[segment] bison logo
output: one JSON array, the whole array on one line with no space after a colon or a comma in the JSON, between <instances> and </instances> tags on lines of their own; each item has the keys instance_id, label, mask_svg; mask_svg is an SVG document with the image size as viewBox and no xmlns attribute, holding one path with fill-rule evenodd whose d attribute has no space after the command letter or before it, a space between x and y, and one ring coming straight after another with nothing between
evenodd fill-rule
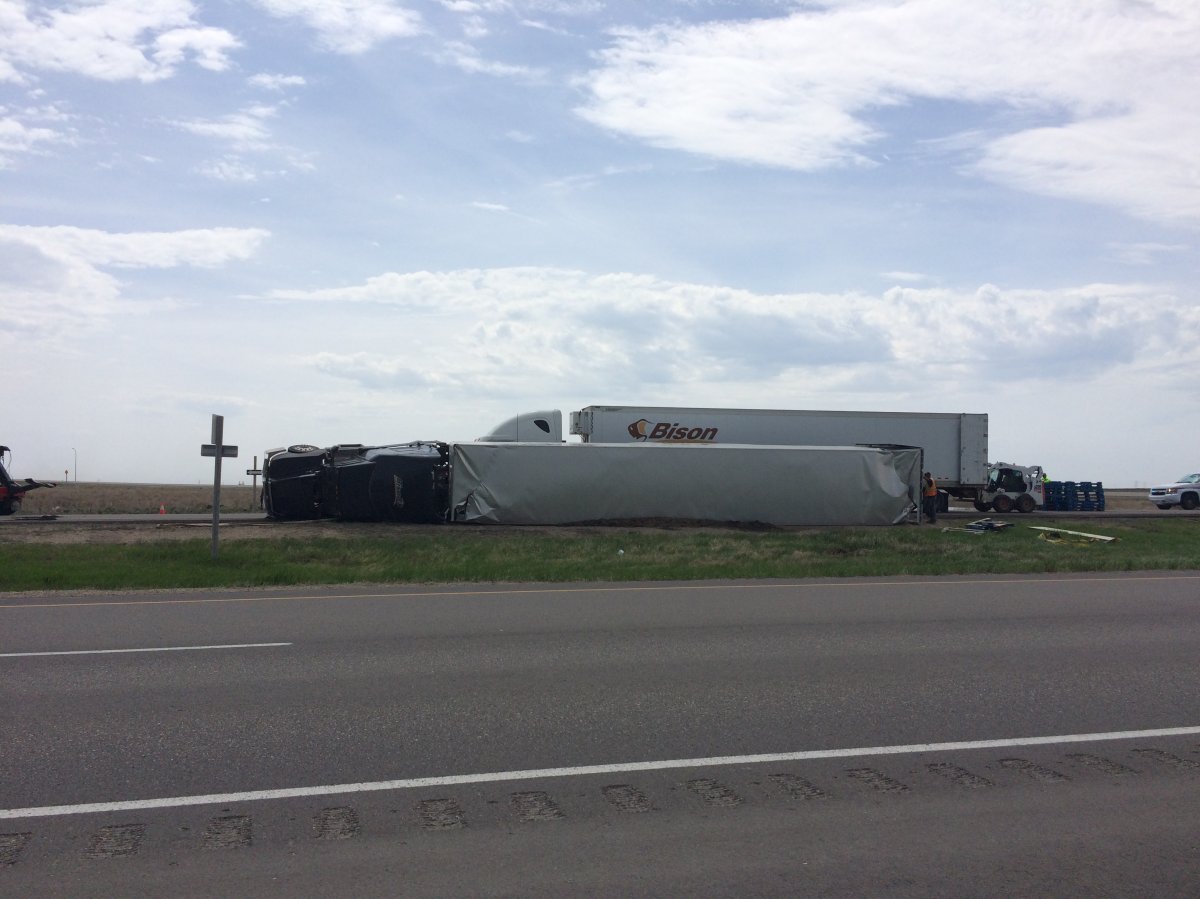
<instances>
[{"instance_id":1,"label":"bison logo","mask_svg":"<svg viewBox=\"0 0 1200 899\"><path fill-rule=\"evenodd\" d=\"M647 439L647 426L651 423L644 418L630 424L627 429L630 436L634 439L643 441Z\"/></svg>"}]
</instances>

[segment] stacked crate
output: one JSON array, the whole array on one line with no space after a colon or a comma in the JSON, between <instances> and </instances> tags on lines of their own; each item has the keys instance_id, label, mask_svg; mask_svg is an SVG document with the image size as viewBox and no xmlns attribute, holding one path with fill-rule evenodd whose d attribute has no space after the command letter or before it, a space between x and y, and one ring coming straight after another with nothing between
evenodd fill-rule
<instances>
[{"instance_id":1,"label":"stacked crate","mask_svg":"<svg viewBox=\"0 0 1200 899\"><path fill-rule=\"evenodd\" d=\"M1104 511L1105 507L1104 491L1102 482L1049 481L1044 485L1045 495L1044 509L1048 511Z\"/></svg>"}]
</instances>

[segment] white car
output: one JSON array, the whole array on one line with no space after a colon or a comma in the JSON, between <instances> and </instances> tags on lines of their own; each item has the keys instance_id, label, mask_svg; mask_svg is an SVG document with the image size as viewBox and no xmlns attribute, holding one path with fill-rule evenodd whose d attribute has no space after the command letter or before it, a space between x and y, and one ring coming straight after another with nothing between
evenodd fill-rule
<instances>
[{"instance_id":1,"label":"white car","mask_svg":"<svg viewBox=\"0 0 1200 899\"><path fill-rule=\"evenodd\" d=\"M1200 507L1200 473L1193 473L1183 477L1173 484L1152 487L1147 498L1161 509L1169 509L1175 506L1179 506L1186 510L1192 510Z\"/></svg>"}]
</instances>

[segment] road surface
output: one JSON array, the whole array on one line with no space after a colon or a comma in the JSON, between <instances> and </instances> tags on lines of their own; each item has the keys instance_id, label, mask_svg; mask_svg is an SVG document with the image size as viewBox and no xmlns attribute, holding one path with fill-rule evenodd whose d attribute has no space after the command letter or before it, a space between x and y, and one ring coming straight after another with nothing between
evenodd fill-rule
<instances>
[{"instance_id":1,"label":"road surface","mask_svg":"<svg viewBox=\"0 0 1200 899\"><path fill-rule=\"evenodd\" d=\"M805 895L1195 895L1200 883L1200 573L772 582L371 588L5 596L0 609L0 895Z\"/></svg>"}]
</instances>

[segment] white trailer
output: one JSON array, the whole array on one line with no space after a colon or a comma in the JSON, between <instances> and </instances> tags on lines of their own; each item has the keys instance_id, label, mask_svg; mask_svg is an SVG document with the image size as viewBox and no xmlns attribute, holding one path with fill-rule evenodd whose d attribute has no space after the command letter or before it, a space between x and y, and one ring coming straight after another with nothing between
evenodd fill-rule
<instances>
[{"instance_id":1,"label":"white trailer","mask_svg":"<svg viewBox=\"0 0 1200 899\"><path fill-rule=\"evenodd\" d=\"M921 447L925 467L949 494L977 500L988 481L988 419L987 414L699 408L595 405L570 413L570 432L586 443L735 444L829 446L843 445L896 445Z\"/></svg>"}]
</instances>

